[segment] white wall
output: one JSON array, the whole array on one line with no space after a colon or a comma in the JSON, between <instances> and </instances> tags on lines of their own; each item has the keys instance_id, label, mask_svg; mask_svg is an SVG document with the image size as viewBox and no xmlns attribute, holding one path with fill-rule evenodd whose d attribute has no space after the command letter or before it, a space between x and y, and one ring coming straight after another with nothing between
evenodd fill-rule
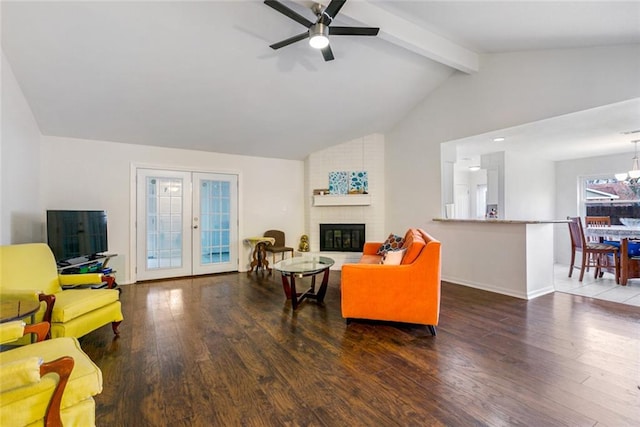
<instances>
[{"instance_id":1,"label":"white wall","mask_svg":"<svg viewBox=\"0 0 640 427\"><path fill-rule=\"evenodd\" d=\"M130 283L134 277L129 267L132 261L131 244L136 238L131 232L132 198L134 194L131 177L132 165L141 165L170 169L191 170L239 174L239 186L240 238L261 235L268 229L281 229L289 236L299 236L304 232L303 161L298 161L262 158L97 141L52 137L43 137L42 152L42 196L41 224L44 225L44 213L46 209L106 209L108 214L109 251L120 255L110 263L120 273L117 277L119 282ZM240 271L248 271L249 248L241 244Z\"/></svg>"},{"instance_id":2,"label":"white wall","mask_svg":"<svg viewBox=\"0 0 640 427\"><path fill-rule=\"evenodd\" d=\"M0 150L0 244L14 244L38 241L40 237L40 218L42 211L40 201L39 181L40 177L40 132L31 110L24 97L3 51L1 64L2 104Z\"/></svg>"},{"instance_id":3,"label":"white wall","mask_svg":"<svg viewBox=\"0 0 640 427\"><path fill-rule=\"evenodd\" d=\"M438 226L430 223L431 218L441 216L440 195L440 143L625 100L640 96L640 45L523 52L482 55L480 71L472 75L456 73L430 95L390 132L386 134L387 229L399 229L414 226L433 228Z\"/></svg>"},{"instance_id":4,"label":"white wall","mask_svg":"<svg viewBox=\"0 0 640 427\"><path fill-rule=\"evenodd\" d=\"M615 173L630 170L634 153L630 153L571 160L556 162L555 167L556 218L561 219L571 216L584 216L585 212L579 211L579 198L578 187L580 178L586 176L592 176L604 174L611 175ZM555 226L555 262L570 265L571 244L567 224Z\"/></svg>"},{"instance_id":5,"label":"white wall","mask_svg":"<svg viewBox=\"0 0 640 427\"><path fill-rule=\"evenodd\" d=\"M555 196L553 190L555 186L555 165L553 161L537 158L531 153L527 154L505 151L505 170L505 218L515 220L555 220Z\"/></svg>"}]
</instances>

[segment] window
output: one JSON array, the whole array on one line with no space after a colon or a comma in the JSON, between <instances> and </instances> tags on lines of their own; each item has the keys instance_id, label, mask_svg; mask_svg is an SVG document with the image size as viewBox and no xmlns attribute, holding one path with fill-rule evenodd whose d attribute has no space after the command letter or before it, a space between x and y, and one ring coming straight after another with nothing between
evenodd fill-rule
<instances>
[{"instance_id":1,"label":"window","mask_svg":"<svg viewBox=\"0 0 640 427\"><path fill-rule=\"evenodd\" d=\"M634 179L630 180L620 181L616 180L613 176L584 177L582 188L583 188L582 200L584 205L584 211L586 216L607 216L611 217L612 224L621 224L618 218L640 218L640 182Z\"/></svg>"}]
</instances>

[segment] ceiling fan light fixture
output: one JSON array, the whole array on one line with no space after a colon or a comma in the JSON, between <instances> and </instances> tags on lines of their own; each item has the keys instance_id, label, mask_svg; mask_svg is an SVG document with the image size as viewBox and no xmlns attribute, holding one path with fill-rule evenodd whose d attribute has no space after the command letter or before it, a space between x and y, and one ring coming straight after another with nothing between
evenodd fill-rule
<instances>
[{"instance_id":1,"label":"ceiling fan light fixture","mask_svg":"<svg viewBox=\"0 0 640 427\"><path fill-rule=\"evenodd\" d=\"M309 28L309 42L310 46L316 49L323 49L329 45L328 30L328 26L321 23L317 23Z\"/></svg>"},{"instance_id":2,"label":"ceiling fan light fixture","mask_svg":"<svg viewBox=\"0 0 640 427\"><path fill-rule=\"evenodd\" d=\"M311 5L311 10L316 16L315 22L309 20L284 4L279 0L264 0L264 3L278 12L304 26L306 31L268 46L276 50L308 38L309 45L316 50L320 50L324 61L331 61L335 59L330 45L329 36L377 36L380 28L374 27L346 27L340 26L330 27L336 16L344 5L347 0L323 0L326 6L316 1Z\"/></svg>"}]
</instances>

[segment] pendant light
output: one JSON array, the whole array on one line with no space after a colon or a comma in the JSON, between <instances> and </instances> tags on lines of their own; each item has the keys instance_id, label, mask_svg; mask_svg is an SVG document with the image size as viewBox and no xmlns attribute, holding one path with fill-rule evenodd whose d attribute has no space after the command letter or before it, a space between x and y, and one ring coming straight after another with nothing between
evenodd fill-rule
<instances>
[{"instance_id":1,"label":"pendant light","mask_svg":"<svg viewBox=\"0 0 640 427\"><path fill-rule=\"evenodd\" d=\"M640 140L635 140L631 142L633 142L635 146L635 154L633 158L633 160L632 169L628 171L628 174L631 179L635 179L640 178L640 167L638 157L637 148L637 144Z\"/></svg>"}]
</instances>

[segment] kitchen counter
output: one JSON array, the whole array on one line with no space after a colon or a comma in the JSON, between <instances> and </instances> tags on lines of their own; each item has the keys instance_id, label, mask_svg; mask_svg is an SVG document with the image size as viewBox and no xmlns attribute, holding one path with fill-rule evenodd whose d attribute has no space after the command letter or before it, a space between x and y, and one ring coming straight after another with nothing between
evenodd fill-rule
<instances>
[{"instance_id":1,"label":"kitchen counter","mask_svg":"<svg viewBox=\"0 0 640 427\"><path fill-rule=\"evenodd\" d=\"M459 219L437 218L433 218L433 221L443 222L460 223L477 223L500 224L545 224L568 223L570 220L519 220L497 219Z\"/></svg>"},{"instance_id":2,"label":"kitchen counter","mask_svg":"<svg viewBox=\"0 0 640 427\"><path fill-rule=\"evenodd\" d=\"M566 228L567 220L515 220L493 219L454 219L434 218L428 227L429 232L442 242L442 280L525 299L531 299L554 291L554 232L557 227L559 233Z\"/></svg>"}]
</instances>

